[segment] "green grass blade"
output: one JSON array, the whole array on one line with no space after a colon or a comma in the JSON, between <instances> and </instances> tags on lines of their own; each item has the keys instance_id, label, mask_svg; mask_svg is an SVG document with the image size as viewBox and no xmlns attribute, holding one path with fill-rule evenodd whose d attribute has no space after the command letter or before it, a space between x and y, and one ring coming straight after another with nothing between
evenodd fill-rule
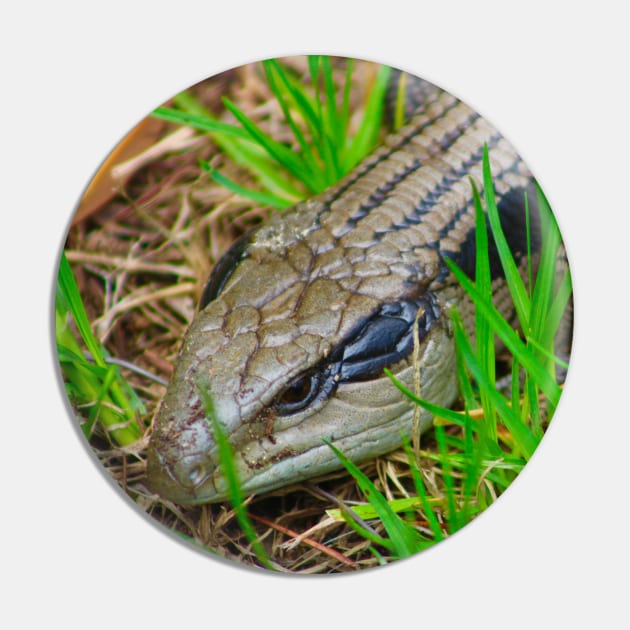
<instances>
[{"instance_id":1,"label":"green grass blade","mask_svg":"<svg viewBox=\"0 0 630 630\"><path fill-rule=\"evenodd\" d=\"M97 416L103 427L117 444L124 446L133 443L142 435L136 420L136 413L144 413L144 407L116 367L107 365L104 358L104 350L94 335L75 279L65 254L62 253L59 267L56 303L56 338L59 360L63 360L65 381L75 395L77 405L92 405L88 428L91 434L94 418ZM79 334L96 365L92 366L83 356L78 343L73 337L68 326L68 318L71 314Z\"/></svg>"},{"instance_id":2,"label":"green grass blade","mask_svg":"<svg viewBox=\"0 0 630 630\"><path fill-rule=\"evenodd\" d=\"M309 69L311 77L311 86L315 96L311 99L301 84L297 81L274 60L268 60L269 66L281 80L292 99L298 112L307 124L314 149L318 156L321 164L319 168L324 180L323 188L335 183L346 171L343 161L348 115L350 80L352 64L350 59L346 71L346 81L342 98L342 109L340 113L336 103L337 93L329 57L311 56L309 60ZM324 84L324 101L322 104L322 95L320 87L320 77Z\"/></svg>"},{"instance_id":3,"label":"green grass blade","mask_svg":"<svg viewBox=\"0 0 630 630\"><path fill-rule=\"evenodd\" d=\"M189 91L183 91L173 97L173 102L179 110L212 120L216 120L205 106Z\"/></svg>"},{"instance_id":4,"label":"green grass blade","mask_svg":"<svg viewBox=\"0 0 630 630\"><path fill-rule=\"evenodd\" d=\"M530 304L528 294L506 238L502 229L496 202L489 161L488 147L484 144L483 166L484 193L488 218L499 256L519 321L523 330L529 330L529 322Z\"/></svg>"},{"instance_id":5,"label":"green grass blade","mask_svg":"<svg viewBox=\"0 0 630 630\"><path fill-rule=\"evenodd\" d=\"M297 113L302 117L305 122L313 140L318 137L320 128L319 118L316 112L316 107L314 102L309 96L300 82L293 77L288 71L275 60L271 59L266 62L268 66L280 79L288 93L294 102Z\"/></svg>"},{"instance_id":6,"label":"green grass blade","mask_svg":"<svg viewBox=\"0 0 630 630\"><path fill-rule=\"evenodd\" d=\"M240 483L234 462L234 455L230 443L222 426L216 418L212 398L199 383L197 388L204 405L207 417L211 420L213 438L218 447L219 461L227 486L229 499L240 527L250 544L254 553L261 564L267 569L275 570L264 548L259 539L248 515L244 502Z\"/></svg>"},{"instance_id":7,"label":"green grass blade","mask_svg":"<svg viewBox=\"0 0 630 630\"><path fill-rule=\"evenodd\" d=\"M89 363L81 356L76 355L62 346L58 346L58 359L63 371L65 384L69 399L75 403L81 410L83 422L80 427L86 438L91 439L95 424L99 422L103 429L112 439L115 444L125 446L133 443L142 435L135 419L135 414L116 405L113 401L111 391L120 376L113 366L106 368Z\"/></svg>"},{"instance_id":8,"label":"green grass blade","mask_svg":"<svg viewBox=\"0 0 630 630\"><path fill-rule=\"evenodd\" d=\"M396 387L402 392L413 402L421 406L435 416L440 417L459 426L464 426L465 422L465 414L461 412L437 405L418 397L393 375L389 369L385 368L384 372L391 380Z\"/></svg>"},{"instance_id":9,"label":"green grass blade","mask_svg":"<svg viewBox=\"0 0 630 630\"><path fill-rule=\"evenodd\" d=\"M560 282L555 296L552 301L547 314L547 318L543 328L545 332L543 339L542 344L548 346L557 333L563 319L572 296L572 284L570 272L567 271Z\"/></svg>"},{"instance_id":10,"label":"green grass blade","mask_svg":"<svg viewBox=\"0 0 630 630\"><path fill-rule=\"evenodd\" d=\"M474 432L471 416L467 413L465 419L463 452L465 465L464 470L463 489L462 521L467 524L472 518L475 512L473 505L478 496L477 489L480 477L482 448L477 448L474 438ZM486 421L478 423L484 426Z\"/></svg>"},{"instance_id":11,"label":"green grass blade","mask_svg":"<svg viewBox=\"0 0 630 630\"><path fill-rule=\"evenodd\" d=\"M341 147L344 142L339 142L341 134L340 121L337 108L336 95L336 87L334 81L331 63L329 56L322 56L322 74L324 83L325 99L326 127L328 133L332 140L335 147Z\"/></svg>"},{"instance_id":12,"label":"green grass blade","mask_svg":"<svg viewBox=\"0 0 630 630\"><path fill-rule=\"evenodd\" d=\"M440 426L435 426L435 436L438 444L439 456L439 461L442 467L442 477L445 485L444 492L447 505L446 517L449 533L453 533L460 529L462 524L460 522L456 501L456 491L447 449L445 438L444 428Z\"/></svg>"},{"instance_id":13,"label":"green grass blade","mask_svg":"<svg viewBox=\"0 0 630 630\"><path fill-rule=\"evenodd\" d=\"M536 380L540 388L550 401L556 406L561 393L559 386L540 363L537 357L520 339L517 334L503 318L500 312L492 305L487 303L467 276L457 265L447 258L446 263L466 292L474 302L478 312L489 320L495 332L502 340L511 353L516 356L521 364Z\"/></svg>"},{"instance_id":14,"label":"green grass blade","mask_svg":"<svg viewBox=\"0 0 630 630\"><path fill-rule=\"evenodd\" d=\"M202 160L200 163L201 167L208 172L212 179L234 193L240 196L251 200L259 204L279 209L284 209L292 205L292 201L277 196L272 194L246 188L238 184L210 166L208 162Z\"/></svg>"},{"instance_id":15,"label":"green grass blade","mask_svg":"<svg viewBox=\"0 0 630 630\"><path fill-rule=\"evenodd\" d=\"M274 570L265 550L258 537L248 515L244 504L239 481L233 461L233 454L229 443L219 423L213 415L212 426L213 424L213 435L218 444L220 461L228 486L230 502L235 511L237 520L242 530L250 543L255 554L262 565L269 569Z\"/></svg>"},{"instance_id":16,"label":"green grass blade","mask_svg":"<svg viewBox=\"0 0 630 630\"><path fill-rule=\"evenodd\" d=\"M320 75L324 84L324 99L326 98L326 92L332 76L329 57L323 56L310 56L309 61L309 66L311 77L311 81L315 95L315 111L316 123L312 131L313 139L316 144L322 163L322 170L327 186L336 182L340 177L342 173L339 167L336 151L330 135L328 104L326 100L323 100L320 87Z\"/></svg>"},{"instance_id":17,"label":"green grass blade","mask_svg":"<svg viewBox=\"0 0 630 630\"><path fill-rule=\"evenodd\" d=\"M511 386L510 397L512 409L516 411L520 409L520 382L519 378L520 374L520 365L517 358L513 356L512 360L511 375ZM521 414L521 418L523 418L523 414Z\"/></svg>"},{"instance_id":18,"label":"green grass blade","mask_svg":"<svg viewBox=\"0 0 630 630\"><path fill-rule=\"evenodd\" d=\"M503 470L513 472L515 475L521 472L527 463L523 458L514 456L504 455L500 461L489 457L485 454L479 461L479 466L484 468L492 465L494 470ZM451 466L455 469L464 471L468 464L463 453L452 452L448 455ZM422 456L431 461L440 463L441 459L441 454L430 451L425 451ZM488 473L488 478L492 478L492 473ZM501 482L499 478L494 481Z\"/></svg>"},{"instance_id":19,"label":"green grass blade","mask_svg":"<svg viewBox=\"0 0 630 630\"><path fill-rule=\"evenodd\" d=\"M332 143L335 148L339 147L338 141L340 132L339 125L339 115L337 111L337 91L329 56L325 55L321 59L322 69L322 76L324 83L324 94L325 98L323 111L324 115L324 128Z\"/></svg>"},{"instance_id":20,"label":"green grass blade","mask_svg":"<svg viewBox=\"0 0 630 630\"><path fill-rule=\"evenodd\" d=\"M534 339L533 337L527 337L527 342L533 346L547 359L563 368L568 370L569 364L563 360L556 356L545 347Z\"/></svg>"},{"instance_id":21,"label":"green grass blade","mask_svg":"<svg viewBox=\"0 0 630 630\"><path fill-rule=\"evenodd\" d=\"M370 545L369 550L374 556L377 560L379 566L384 566L388 563L387 562L381 553L373 547L371 546Z\"/></svg>"},{"instance_id":22,"label":"green grass blade","mask_svg":"<svg viewBox=\"0 0 630 630\"><path fill-rule=\"evenodd\" d=\"M263 63L268 83L273 93L283 112L284 116L292 131L300 147L302 158L314 174L322 170L316 159L313 150L312 144L307 141L293 117L288 103L275 78L274 73L283 73L279 64L268 61Z\"/></svg>"},{"instance_id":23,"label":"green grass blade","mask_svg":"<svg viewBox=\"0 0 630 630\"><path fill-rule=\"evenodd\" d=\"M297 152L272 138L226 98L225 106L236 118L240 126L217 121L190 93L184 92L175 96L174 101L178 108L160 107L155 110L154 116L168 121L191 126L210 134L226 154L237 163L248 168L264 188L261 192L296 203L305 197L302 187L309 193L318 194L337 181L362 159L375 144L380 132L383 103L390 68L384 67L380 69L358 132L352 140L346 139L348 127L351 79L353 65L352 60L348 60L341 98L336 86L330 58L325 56L310 56L308 61L314 98L310 95L300 79L276 60L270 59L263 62L270 89L281 108L299 148ZM247 193L241 188L239 194L253 200L266 198ZM311 138L307 138L301 126L301 119L305 122ZM270 205L280 207L287 204L278 204L277 200ZM235 186L227 184L230 190L235 191ZM337 105L340 97L341 109Z\"/></svg>"},{"instance_id":24,"label":"green grass blade","mask_svg":"<svg viewBox=\"0 0 630 630\"><path fill-rule=\"evenodd\" d=\"M343 151L344 143L342 135L341 121L338 112L336 98L336 91L331 64L329 56L322 56L322 74L324 83L325 99L324 111L325 115L322 122L324 123L325 158L329 159L324 162L327 167L327 172L330 184L334 183L340 179L344 173L339 161L339 157Z\"/></svg>"},{"instance_id":25,"label":"green grass blade","mask_svg":"<svg viewBox=\"0 0 630 630\"><path fill-rule=\"evenodd\" d=\"M100 343L95 338L77 286L76 281L64 252L62 254L59 267L58 282L58 286L66 301L72 314L80 334L88 350L94 359L96 363L102 367L106 365L103 357Z\"/></svg>"},{"instance_id":26,"label":"green grass blade","mask_svg":"<svg viewBox=\"0 0 630 630\"><path fill-rule=\"evenodd\" d=\"M395 551L399 557L407 557L416 553L420 550L419 537L416 531L401 519L391 508L384 497L369 478L337 448L328 440L323 440L330 447L348 471L354 478L368 501L372 504L379 516L389 536Z\"/></svg>"},{"instance_id":27,"label":"green grass blade","mask_svg":"<svg viewBox=\"0 0 630 630\"><path fill-rule=\"evenodd\" d=\"M305 198L305 191L297 187L285 176L285 172L270 158L268 154L262 151L259 146L241 143L233 143L233 149L224 149L226 154L236 163L247 168L258 181L263 188L271 194L288 200L293 204L298 202ZM218 134L212 137L219 145Z\"/></svg>"},{"instance_id":28,"label":"green grass blade","mask_svg":"<svg viewBox=\"0 0 630 630\"><path fill-rule=\"evenodd\" d=\"M476 263L475 284L480 294L485 297L486 301L492 305L492 286L489 253L489 245L485 214L482 209L481 200L475 182L471 179L475 212ZM482 368L488 379L491 387L494 388L496 379L496 369L494 335L493 331L488 320L483 317L475 317L475 337L477 352ZM491 396L483 388L480 392L482 406L485 411L486 427L488 431L487 439L496 444L497 439L495 411Z\"/></svg>"},{"instance_id":29,"label":"green grass blade","mask_svg":"<svg viewBox=\"0 0 630 630\"><path fill-rule=\"evenodd\" d=\"M98 412L101 406L101 401L99 397L100 389L99 384L104 381L103 368L94 364L88 364L82 356L63 346L58 345L57 353L59 362L63 369L65 384L69 399L80 404L92 404L86 420L81 426L81 429L87 439L91 438L98 416ZM122 414L115 419L122 419Z\"/></svg>"},{"instance_id":30,"label":"green grass blade","mask_svg":"<svg viewBox=\"0 0 630 630\"><path fill-rule=\"evenodd\" d=\"M345 154L346 141L348 134L349 113L350 105L350 96L352 81L351 82L354 65L354 60L350 57L347 62L341 110L339 117L339 128L340 136L336 142L337 146L343 149Z\"/></svg>"},{"instance_id":31,"label":"green grass blade","mask_svg":"<svg viewBox=\"0 0 630 630\"><path fill-rule=\"evenodd\" d=\"M305 164L295 153L285 146L267 135L254 123L235 105L228 99L224 97L224 103L227 109L233 114L255 141L259 143L267 152L270 156L280 163L286 170L313 192L318 192L319 190L317 175L310 172Z\"/></svg>"},{"instance_id":32,"label":"green grass blade","mask_svg":"<svg viewBox=\"0 0 630 630\"><path fill-rule=\"evenodd\" d=\"M383 66L379 69L374 87L371 91L359 129L348 147L343 166L344 170L348 171L367 155L370 150L376 145L380 133L382 117L384 106L384 98L392 70L389 66Z\"/></svg>"},{"instance_id":33,"label":"green grass blade","mask_svg":"<svg viewBox=\"0 0 630 630\"><path fill-rule=\"evenodd\" d=\"M380 536L374 532L362 526L358 514L353 511L353 509L344 506L340 511L344 521L358 534L365 539L386 549L391 552L395 552L394 546L391 540Z\"/></svg>"},{"instance_id":34,"label":"green grass blade","mask_svg":"<svg viewBox=\"0 0 630 630\"><path fill-rule=\"evenodd\" d=\"M494 405L491 400L484 392L482 399L485 403L483 420L473 422L469 412L478 407L477 398L474 393L472 380L460 348L456 344L456 371L465 407L463 433L463 443L459 450L463 452L463 497L462 516L463 522L469 522L477 511L487 506L484 496L477 492L482 466L481 460L486 456L495 458L501 456L502 452L498 444L496 427L497 421ZM487 419L491 416L492 420Z\"/></svg>"},{"instance_id":35,"label":"green grass blade","mask_svg":"<svg viewBox=\"0 0 630 630\"><path fill-rule=\"evenodd\" d=\"M532 297L532 320L530 329L531 335L545 346L550 348L556 330L547 328L547 315L553 302L553 297L556 280L556 262L561 242L560 234L548 203L541 191L538 187L538 202L540 213L542 241L541 247L540 262ZM568 297L566 290L570 288L565 285L562 293ZM561 313L556 313L556 317Z\"/></svg>"},{"instance_id":36,"label":"green grass blade","mask_svg":"<svg viewBox=\"0 0 630 630\"><path fill-rule=\"evenodd\" d=\"M174 101L184 114L195 116L209 123L202 130L209 134L222 151L236 163L247 168L267 191L277 196L283 197L295 203L304 197L304 192L296 187L287 177L283 171L278 165L242 128L215 120L212 116L194 96L186 91L175 96ZM171 109L169 114L175 117L175 112L180 111ZM172 122L180 122L174 118Z\"/></svg>"},{"instance_id":37,"label":"green grass blade","mask_svg":"<svg viewBox=\"0 0 630 630\"><path fill-rule=\"evenodd\" d=\"M416 492L430 528L437 543L445 538L441 527L428 498L422 475L416 463L416 459L408 440L405 438L403 446L407 456Z\"/></svg>"},{"instance_id":38,"label":"green grass blade","mask_svg":"<svg viewBox=\"0 0 630 630\"><path fill-rule=\"evenodd\" d=\"M309 71L314 92L315 115L317 120L317 126L321 129L322 109L320 91L320 65L321 55L310 55L308 58Z\"/></svg>"},{"instance_id":39,"label":"green grass blade","mask_svg":"<svg viewBox=\"0 0 630 630\"><path fill-rule=\"evenodd\" d=\"M529 203L529 198L527 192L524 192L524 202L526 222L526 236L527 258L527 273L528 285L527 283L528 294L530 298L530 305L531 303L531 293L533 289L533 261L531 235L531 227Z\"/></svg>"},{"instance_id":40,"label":"green grass blade","mask_svg":"<svg viewBox=\"0 0 630 630\"><path fill-rule=\"evenodd\" d=\"M386 501L392 510L397 513L405 512L415 507L423 505L420 496L415 497L411 496ZM378 513L372 504L367 503L365 504L354 505L349 510L361 519L366 520L378 518ZM326 514L332 518L339 521L344 520L342 508L326 509ZM425 497L427 502L426 504L430 506L430 500ZM439 500L433 500L434 503Z\"/></svg>"},{"instance_id":41,"label":"green grass blade","mask_svg":"<svg viewBox=\"0 0 630 630\"><path fill-rule=\"evenodd\" d=\"M319 57L309 58L309 65L317 69L311 70L311 82L316 98L311 102L303 86L297 82L273 59L268 62L269 66L279 77L292 99L298 113L306 122L311 138L309 153L318 156L318 161L316 165L311 164L310 167L313 173L318 179L317 188L311 188L312 192L320 192L337 181L341 175L338 166L338 159L335 149L332 145L326 129L326 122L319 96Z\"/></svg>"},{"instance_id":42,"label":"green grass blade","mask_svg":"<svg viewBox=\"0 0 630 630\"><path fill-rule=\"evenodd\" d=\"M328 171L328 167L330 166L331 150L329 139L327 136L325 119L322 102L320 83L320 79L322 63L322 56L318 55L313 55L309 57L309 69L311 78L311 82L314 92L314 98L316 122L313 138L317 145L325 170Z\"/></svg>"},{"instance_id":43,"label":"green grass blade","mask_svg":"<svg viewBox=\"0 0 630 630\"><path fill-rule=\"evenodd\" d=\"M534 381L527 374L525 386L525 390L530 411L531 425L531 429L533 434L537 440L541 439L543 435L542 420L540 406L538 403L538 389Z\"/></svg>"},{"instance_id":44,"label":"green grass blade","mask_svg":"<svg viewBox=\"0 0 630 630\"><path fill-rule=\"evenodd\" d=\"M152 116L159 119L191 127L205 132L220 133L251 142L252 138L245 130L230 124L214 120L207 116L190 113L167 107L158 107L152 112Z\"/></svg>"},{"instance_id":45,"label":"green grass blade","mask_svg":"<svg viewBox=\"0 0 630 630\"><path fill-rule=\"evenodd\" d=\"M452 314L455 331L455 340L473 376L477 382L481 390L485 390L487 395L491 398L503 421L513 437L520 451L529 459L538 445L538 441L516 413L512 410L503 396L494 388L494 384L490 382L477 358L467 337L462 320L455 309Z\"/></svg>"}]
</instances>

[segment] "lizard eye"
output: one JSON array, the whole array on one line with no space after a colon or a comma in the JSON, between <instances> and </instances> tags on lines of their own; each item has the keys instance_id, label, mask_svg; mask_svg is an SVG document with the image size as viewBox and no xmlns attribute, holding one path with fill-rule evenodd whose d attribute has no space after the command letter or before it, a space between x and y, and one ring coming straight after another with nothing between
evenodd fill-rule
<instances>
[{"instance_id":1,"label":"lizard eye","mask_svg":"<svg viewBox=\"0 0 630 630\"><path fill-rule=\"evenodd\" d=\"M316 396L319 390L321 378L317 373L301 375L290 382L284 391L277 400L275 407L279 415L288 415L304 409Z\"/></svg>"}]
</instances>

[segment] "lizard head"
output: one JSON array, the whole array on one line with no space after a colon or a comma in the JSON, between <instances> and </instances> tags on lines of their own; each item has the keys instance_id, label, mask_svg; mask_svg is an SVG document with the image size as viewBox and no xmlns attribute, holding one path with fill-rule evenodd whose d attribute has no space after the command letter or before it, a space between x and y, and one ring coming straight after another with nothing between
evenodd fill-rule
<instances>
[{"instance_id":1,"label":"lizard head","mask_svg":"<svg viewBox=\"0 0 630 630\"><path fill-rule=\"evenodd\" d=\"M410 290L409 274L395 274L383 261L349 249L328 247L323 226L307 233L301 226L317 224L310 215L318 208L307 206L236 244L216 266L200 308L184 338L172 379L154 422L148 457L148 483L152 490L177 503L200 503L226 500L227 486L214 430L217 422L232 447L236 471L244 493L260 493L293 484L343 467L325 440L329 440L356 462L388 452L401 444L401 431L410 432L414 407L383 371L386 366L412 388L414 325L417 319L417 355L422 366L422 396L447 404L456 393L450 343L440 316L441 305L429 291L396 300ZM422 421L427 426L431 419L425 415Z\"/></svg>"}]
</instances>

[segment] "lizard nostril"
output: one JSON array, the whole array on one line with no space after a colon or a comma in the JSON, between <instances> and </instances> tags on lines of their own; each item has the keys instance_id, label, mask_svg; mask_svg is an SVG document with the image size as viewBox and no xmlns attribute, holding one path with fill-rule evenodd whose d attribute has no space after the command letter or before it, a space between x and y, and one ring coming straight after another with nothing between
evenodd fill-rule
<instances>
[{"instance_id":1,"label":"lizard nostril","mask_svg":"<svg viewBox=\"0 0 630 630\"><path fill-rule=\"evenodd\" d=\"M193 486L198 486L204 479L206 475L206 469L202 464L198 464L191 469L188 475L188 477Z\"/></svg>"}]
</instances>

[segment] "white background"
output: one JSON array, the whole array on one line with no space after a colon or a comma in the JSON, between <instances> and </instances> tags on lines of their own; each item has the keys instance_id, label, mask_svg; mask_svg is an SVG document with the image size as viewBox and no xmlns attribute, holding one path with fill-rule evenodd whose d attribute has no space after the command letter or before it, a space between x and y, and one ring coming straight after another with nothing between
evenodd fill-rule
<instances>
[{"instance_id":1,"label":"white background","mask_svg":"<svg viewBox=\"0 0 630 630\"><path fill-rule=\"evenodd\" d=\"M35 2L5 5L0 19L2 131L0 135L2 314L2 382L0 565L0 618L2 627L145 628L253 627L258 628L364 627L475 628L629 627L628 596L628 371L627 292L629 127L627 18L616 2L413 2L329 2L108 2ZM69 421L54 366L51 321L54 271L65 230L83 188L113 145L145 114L175 92L219 71L265 56L320 52L370 58L409 70L445 87L487 116L516 146L537 175L554 208L568 247L575 281L576 333L572 367L558 415L531 464L500 502L452 540L414 559L352 576L305 578L273 577L211 560L173 541L130 507L94 464Z\"/></svg>"}]
</instances>

